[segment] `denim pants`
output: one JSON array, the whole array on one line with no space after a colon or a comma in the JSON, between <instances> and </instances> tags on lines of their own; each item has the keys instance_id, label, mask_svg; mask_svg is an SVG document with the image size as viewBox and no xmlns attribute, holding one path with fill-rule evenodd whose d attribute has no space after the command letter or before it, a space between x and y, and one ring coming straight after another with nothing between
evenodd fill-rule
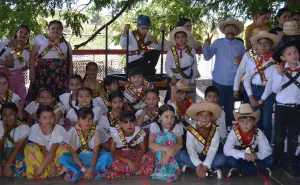
<instances>
[{"instance_id":1,"label":"denim pants","mask_svg":"<svg viewBox=\"0 0 300 185\"><path fill-rule=\"evenodd\" d=\"M218 103L222 108L223 106L226 117L226 127L231 127L232 125L233 116L234 104L235 99L234 96L233 90L233 86L227 86L219 84L214 81L212 83L213 87L214 86L218 89L219 93L219 98Z\"/></svg>"},{"instance_id":2,"label":"denim pants","mask_svg":"<svg viewBox=\"0 0 300 185\"><path fill-rule=\"evenodd\" d=\"M235 158L231 156L227 157L227 165L231 168L235 168L239 170L243 175L249 175L254 174L258 172L262 172L265 168L270 167L272 167L273 163L273 158L271 154L270 156L269 156L262 160L256 159L258 160L255 160L256 165L255 166L254 162L249 162L243 159L235 159Z\"/></svg>"},{"instance_id":3,"label":"denim pants","mask_svg":"<svg viewBox=\"0 0 300 185\"><path fill-rule=\"evenodd\" d=\"M270 144L272 143L272 116L274 101L274 95L273 93L269 95L262 105L261 105L257 107L253 107L254 112L255 111L259 109L261 111L260 118L256 124L257 127L263 131ZM265 87L263 86L259 86L253 85L251 86L252 90L253 96L258 102L260 100L262 96L265 89Z\"/></svg>"},{"instance_id":4,"label":"denim pants","mask_svg":"<svg viewBox=\"0 0 300 185\"><path fill-rule=\"evenodd\" d=\"M191 168L192 168L195 172L197 167L193 164L187 151L183 150L179 152L178 152L175 157L177 162L178 162L183 165L186 165ZM226 157L222 154L216 154L216 155L211 165L211 169L219 169L223 166L225 165L226 161ZM199 156L199 159L203 162L205 160L205 156Z\"/></svg>"}]
</instances>

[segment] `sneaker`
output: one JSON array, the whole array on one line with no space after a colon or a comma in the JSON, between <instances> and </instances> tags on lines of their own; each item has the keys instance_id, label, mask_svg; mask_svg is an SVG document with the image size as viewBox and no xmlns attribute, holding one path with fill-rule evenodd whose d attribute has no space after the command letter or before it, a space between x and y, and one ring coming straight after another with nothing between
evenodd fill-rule
<instances>
[{"instance_id":1,"label":"sneaker","mask_svg":"<svg viewBox=\"0 0 300 185\"><path fill-rule=\"evenodd\" d=\"M218 179L222 179L222 173L220 169L215 169L217 170L208 170L207 174L208 172L207 176L213 177L217 177Z\"/></svg>"},{"instance_id":2,"label":"sneaker","mask_svg":"<svg viewBox=\"0 0 300 185\"><path fill-rule=\"evenodd\" d=\"M183 165L181 168L181 172L184 173L186 171L187 165Z\"/></svg>"},{"instance_id":3,"label":"sneaker","mask_svg":"<svg viewBox=\"0 0 300 185\"><path fill-rule=\"evenodd\" d=\"M242 175L239 170L235 168L231 168L228 173L227 177L236 176L242 176Z\"/></svg>"}]
</instances>

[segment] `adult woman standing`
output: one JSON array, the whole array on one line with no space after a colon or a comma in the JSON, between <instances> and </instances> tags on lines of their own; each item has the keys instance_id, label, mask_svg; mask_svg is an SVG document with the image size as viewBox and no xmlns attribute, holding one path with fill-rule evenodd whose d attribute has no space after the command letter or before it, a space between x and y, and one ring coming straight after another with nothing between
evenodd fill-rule
<instances>
[{"instance_id":1,"label":"adult woman standing","mask_svg":"<svg viewBox=\"0 0 300 185\"><path fill-rule=\"evenodd\" d=\"M285 22L290 21L291 17L291 13L288 8L282 8L280 9L279 9L276 15L276 17L278 24L275 28L271 29L269 32L274 34L278 34L278 32L282 32L283 30L283 26Z\"/></svg>"}]
</instances>

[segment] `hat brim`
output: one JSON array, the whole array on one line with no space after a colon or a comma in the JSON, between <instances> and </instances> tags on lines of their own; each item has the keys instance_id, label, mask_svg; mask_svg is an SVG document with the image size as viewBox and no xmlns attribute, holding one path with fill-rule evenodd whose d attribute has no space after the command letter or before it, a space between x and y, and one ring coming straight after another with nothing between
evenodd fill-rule
<instances>
[{"instance_id":1,"label":"hat brim","mask_svg":"<svg viewBox=\"0 0 300 185\"><path fill-rule=\"evenodd\" d=\"M267 34L261 34L255 35L250 38L251 43L256 44L258 40L263 39L268 39L272 41L273 43L272 48L278 47L277 46L280 41L280 39L277 35L269 33Z\"/></svg>"},{"instance_id":2,"label":"hat brim","mask_svg":"<svg viewBox=\"0 0 300 185\"><path fill-rule=\"evenodd\" d=\"M244 23L236 20L232 20L228 21L224 20L226 21L220 21L218 24L219 30L224 34L225 34L224 29L226 26L227 25L235 25L238 29L237 35L239 35L244 29Z\"/></svg>"},{"instance_id":3,"label":"hat brim","mask_svg":"<svg viewBox=\"0 0 300 185\"><path fill-rule=\"evenodd\" d=\"M239 114L235 111L233 111L233 115L236 121L238 122L238 119L241 117L245 117L245 116L249 117L247 116L252 117L256 118L255 119L255 125L259 119L261 111L260 113L260 110L256 110L256 111L250 114Z\"/></svg>"},{"instance_id":4,"label":"hat brim","mask_svg":"<svg viewBox=\"0 0 300 185\"><path fill-rule=\"evenodd\" d=\"M175 28L170 32L169 36L169 40L172 46L175 46L176 44L175 38L175 34L179 32L184 32L187 36L187 41L191 38L192 34L191 36L191 32L182 27L176 27L178 28Z\"/></svg>"},{"instance_id":5,"label":"hat brim","mask_svg":"<svg viewBox=\"0 0 300 185\"><path fill-rule=\"evenodd\" d=\"M184 87L182 87L176 86L176 89L179 90L189 92L195 92L195 87L190 86Z\"/></svg>"},{"instance_id":6,"label":"hat brim","mask_svg":"<svg viewBox=\"0 0 300 185\"><path fill-rule=\"evenodd\" d=\"M287 48L291 46L296 46L296 47L300 53L300 40L294 40L292 41L291 41L278 47L277 48L273 54L272 58L277 62L281 63L282 61L280 57L281 57L283 51Z\"/></svg>"},{"instance_id":7,"label":"hat brim","mask_svg":"<svg viewBox=\"0 0 300 185\"><path fill-rule=\"evenodd\" d=\"M212 113L213 115L213 120L217 120L221 115L222 111L222 108L217 104L207 102L204 102L200 103L195 103L190 106L187 110L186 113L191 119L196 120L197 120L197 114L200 112L207 111Z\"/></svg>"}]
</instances>

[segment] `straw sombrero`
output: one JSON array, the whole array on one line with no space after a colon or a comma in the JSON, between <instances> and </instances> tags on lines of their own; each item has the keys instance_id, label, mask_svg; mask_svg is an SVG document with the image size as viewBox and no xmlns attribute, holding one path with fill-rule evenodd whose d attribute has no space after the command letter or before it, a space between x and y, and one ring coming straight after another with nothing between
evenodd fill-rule
<instances>
[{"instance_id":1,"label":"straw sombrero","mask_svg":"<svg viewBox=\"0 0 300 185\"><path fill-rule=\"evenodd\" d=\"M180 80L176 83L176 89L179 90L190 92L194 92L195 91L195 87L189 85L189 84L188 80L182 79Z\"/></svg>"},{"instance_id":2,"label":"straw sombrero","mask_svg":"<svg viewBox=\"0 0 300 185\"><path fill-rule=\"evenodd\" d=\"M224 21L220 21L218 24L218 26L220 30L223 34L225 34L224 31L224 27L225 29L226 25L234 25L238 28L238 32L237 35L239 35L244 29L244 23L233 18L228 18Z\"/></svg>"},{"instance_id":3,"label":"straw sombrero","mask_svg":"<svg viewBox=\"0 0 300 185\"><path fill-rule=\"evenodd\" d=\"M259 119L260 115L260 110L257 110L254 112L251 106L249 105L251 104L246 103L245 104L241 104L238 112L237 113L234 109L233 111L233 115L236 121L241 117L247 116L254 117L255 119L255 125L256 123Z\"/></svg>"},{"instance_id":4,"label":"straw sombrero","mask_svg":"<svg viewBox=\"0 0 300 185\"><path fill-rule=\"evenodd\" d=\"M191 36L191 32L182 27L177 27L175 28L170 32L169 37L169 41L170 41L172 46L176 45L175 36L176 33L181 32L182 32L186 33L187 36L187 40L189 40L192 35Z\"/></svg>"},{"instance_id":5,"label":"straw sombrero","mask_svg":"<svg viewBox=\"0 0 300 185\"><path fill-rule=\"evenodd\" d=\"M285 22L283 26L283 31L285 35L289 36L293 36L300 35L300 31L298 25L296 21L287 21L289 22Z\"/></svg>"},{"instance_id":6,"label":"straw sombrero","mask_svg":"<svg viewBox=\"0 0 300 185\"><path fill-rule=\"evenodd\" d=\"M196 120L197 120L197 115L199 112L206 111L211 112L213 115L213 120L217 120L221 115L222 111L222 108L217 104L209 102L203 102L199 103L195 103L190 106L187 110L186 113L191 119Z\"/></svg>"},{"instance_id":7,"label":"straw sombrero","mask_svg":"<svg viewBox=\"0 0 300 185\"><path fill-rule=\"evenodd\" d=\"M272 40L273 43L272 48L273 48L277 47L278 43L279 43L281 38L279 37L281 36L270 33L268 31L262 30L264 31L260 31L258 34L251 37L250 40L252 44L257 44L257 41L261 39L268 39Z\"/></svg>"}]
</instances>

